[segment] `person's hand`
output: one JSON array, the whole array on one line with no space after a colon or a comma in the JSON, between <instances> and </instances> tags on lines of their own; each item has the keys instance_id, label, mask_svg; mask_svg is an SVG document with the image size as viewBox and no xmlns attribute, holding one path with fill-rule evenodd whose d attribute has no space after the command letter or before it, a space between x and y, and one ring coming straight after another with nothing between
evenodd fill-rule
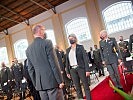
<instances>
[{"instance_id":1,"label":"person's hand","mask_svg":"<svg viewBox=\"0 0 133 100\"><path fill-rule=\"evenodd\" d=\"M118 63L121 64L122 60L120 59L118 59Z\"/></svg>"},{"instance_id":2,"label":"person's hand","mask_svg":"<svg viewBox=\"0 0 133 100\"><path fill-rule=\"evenodd\" d=\"M102 61L102 64L105 65L105 61Z\"/></svg>"},{"instance_id":3,"label":"person's hand","mask_svg":"<svg viewBox=\"0 0 133 100\"><path fill-rule=\"evenodd\" d=\"M63 71L61 71L61 74L63 74Z\"/></svg>"},{"instance_id":4,"label":"person's hand","mask_svg":"<svg viewBox=\"0 0 133 100\"><path fill-rule=\"evenodd\" d=\"M90 72L86 72L86 77L90 76Z\"/></svg>"},{"instance_id":5,"label":"person's hand","mask_svg":"<svg viewBox=\"0 0 133 100\"><path fill-rule=\"evenodd\" d=\"M71 78L70 74L67 74L67 76L70 80Z\"/></svg>"},{"instance_id":6,"label":"person's hand","mask_svg":"<svg viewBox=\"0 0 133 100\"><path fill-rule=\"evenodd\" d=\"M59 83L59 88L61 88L61 90L64 86L64 85L63 81L60 85Z\"/></svg>"}]
</instances>

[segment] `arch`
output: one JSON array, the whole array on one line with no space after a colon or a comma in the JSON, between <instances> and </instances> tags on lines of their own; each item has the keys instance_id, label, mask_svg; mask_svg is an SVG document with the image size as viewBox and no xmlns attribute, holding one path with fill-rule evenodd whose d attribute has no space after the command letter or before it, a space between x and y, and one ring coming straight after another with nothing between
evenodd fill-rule
<instances>
[{"instance_id":1,"label":"arch","mask_svg":"<svg viewBox=\"0 0 133 100\"><path fill-rule=\"evenodd\" d=\"M102 11L103 18L105 23L106 29L108 32L108 33L112 33L128 29L133 28L133 9L132 2L130 1L120 1L122 2L118 2L111 5L106 8Z\"/></svg>"},{"instance_id":2,"label":"arch","mask_svg":"<svg viewBox=\"0 0 133 100\"><path fill-rule=\"evenodd\" d=\"M46 30L45 30L47 38L48 39L50 39L52 41L53 45L56 45L56 42L54 33L53 29L48 29Z\"/></svg>"},{"instance_id":3,"label":"arch","mask_svg":"<svg viewBox=\"0 0 133 100\"><path fill-rule=\"evenodd\" d=\"M0 57L1 55L0 59L0 63L3 62L5 62L5 64L9 64L9 61L7 52L7 48L5 47L0 47Z\"/></svg>"},{"instance_id":4,"label":"arch","mask_svg":"<svg viewBox=\"0 0 133 100\"><path fill-rule=\"evenodd\" d=\"M26 55L25 50L26 50L28 46L28 42L27 39L21 39L17 41L14 43L14 45L15 55L18 60L26 59Z\"/></svg>"},{"instance_id":5,"label":"arch","mask_svg":"<svg viewBox=\"0 0 133 100\"><path fill-rule=\"evenodd\" d=\"M77 37L79 42L85 41L86 40L91 39L91 36L89 27L88 22L86 17L79 17L72 19L72 20L65 24L65 27L67 35L68 37L68 35L73 33L76 34Z\"/></svg>"}]
</instances>

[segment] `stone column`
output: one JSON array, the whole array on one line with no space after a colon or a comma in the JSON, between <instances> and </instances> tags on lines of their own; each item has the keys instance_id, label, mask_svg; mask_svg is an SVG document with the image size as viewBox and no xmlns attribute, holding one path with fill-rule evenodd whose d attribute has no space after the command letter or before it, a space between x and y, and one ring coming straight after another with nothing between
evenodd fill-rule
<instances>
[{"instance_id":1,"label":"stone column","mask_svg":"<svg viewBox=\"0 0 133 100\"><path fill-rule=\"evenodd\" d=\"M33 35L32 31L32 27L30 25L26 27L26 32L28 44L31 44L34 38Z\"/></svg>"},{"instance_id":2,"label":"stone column","mask_svg":"<svg viewBox=\"0 0 133 100\"><path fill-rule=\"evenodd\" d=\"M65 50L67 48L68 44L66 41L66 36L63 31L63 29L61 25L61 20L60 22L59 14L54 14L52 17L52 19L54 30L56 41L57 45L62 49Z\"/></svg>"},{"instance_id":3,"label":"stone column","mask_svg":"<svg viewBox=\"0 0 133 100\"><path fill-rule=\"evenodd\" d=\"M13 49L14 51L12 42L11 37L10 35L6 35L5 38L5 39L7 50L8 57L10 65L11 65L12 61L14 58L15 57L14 54Z\"/></svg>"},{"instance_id":4,"label":"stone column","mask_svg":"<svg viewBox=\"0 0 133 100\"><path fill-rule=\"evenodd\" d=\"M100 14L96 0L86 0L86 8L88 16L89 23L90 25L91 35L94 42L94 44L100 45L99 44L100 37L99 34L102 29L103 29L103 25L101 19Z\"/></svg>"}]
</instances>

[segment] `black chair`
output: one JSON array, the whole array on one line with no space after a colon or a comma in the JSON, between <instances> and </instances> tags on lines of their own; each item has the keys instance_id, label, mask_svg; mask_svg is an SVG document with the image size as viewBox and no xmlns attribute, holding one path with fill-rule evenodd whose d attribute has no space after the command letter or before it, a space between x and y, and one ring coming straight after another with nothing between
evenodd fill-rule
<instances>
[{"instance_id":1,"label":"black chair","mask_svg":"<svg viewBox=\"0 0 133 100\"><path fill-rule=\"evenodd\" d=\"M90 66L90 70L92 71L90 72L90 77L92 77L92 78L94 81L96 83L97 80L99 82L99 80L97 75L96 72L97 72L96 69L95 65ZM92 81L90 80L90 81ZM90 83L91 83L91 82Z\"/></svg>"}]
</instances>

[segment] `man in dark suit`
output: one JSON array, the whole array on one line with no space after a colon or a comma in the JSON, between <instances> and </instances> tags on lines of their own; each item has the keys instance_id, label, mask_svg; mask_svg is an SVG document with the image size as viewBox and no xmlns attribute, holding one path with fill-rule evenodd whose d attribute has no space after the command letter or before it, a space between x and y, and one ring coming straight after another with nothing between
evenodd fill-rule
<instances>
[{"instance_id":1,"label":"man in dark suit","mask_svg":"<svg viewBox=\"0 0 133 100\"><path fill-rule=\"evenodd\" d=\"M133 34L131 35L130 36L129 41L129 45L128 45L130 52L133 52L133 46L132 48L133 44Z\"/></svg>"},{"instance_id":2,"label":"man in dark suit","mask_svg":"<svg viewBox=\"0 0 133 100\"><path fill-rule=\"evenodd\" d=\"M6 93L7 95L7 100L11 100L13 95L12 94L11 86L10 85L11 77L11 73L9 67L6 66L4 62L1 63L2 68L0 72L0 81L2 89L2 91Z\"/></svg>"},{"instance_id":3,"label":"man in dark suit","mask_svg":"<svg viewBox=\"0 0 133 100\"><path fill-rule=\"evenodd\" d=\"M124 41L123 38L123 36L120 36L119 41L120 39L119 47L122 57L122 59L124 63L125 67L127 67L128 70L131 70L132 68L131 62L130 61L126 61L126 59L128 56L129 58L131 54L130 53L128 47L128 41Z\"/></svg>"},{"instance_id":4,"label":"man in dark suit","mask_svg":"<svg viewBox=\"0 0 133 100\"><path fill-rule=\"evenodd\" d=\"M93 51L94 63L96 67L97 68L99 73L99 78L101 75L105 76L104 73L104 68L102 62L100 51L101 50L97 48L97 45L94 45L95 50Z\"/></svg>"},{"instance_id":5,"label":"man in dark suit","mask_svg":"<svg viewBox=\"0 0 133 100\"><path fill-rule=\"evenodd\" d=\"M41 25L36 25L33 29L34 38L35 38L31 45L30 45L26 51L26 53L28 61L28 68L29 74L31 78L32 82L36 89L37 90L38 90L40 94L41 100L63 100L63 93L61 87L62 89L64 85L62 76L59 68L59 64L57 60L57 58L55 54L55 50L54 49L51 41L47 39L44 39L45 28Z\"/></svg>"},{"instance_id":6,"label":"man in dark suit","mask_svg":"<svg viewBox=\"0 0 133 100\"><path fill-rule=\"evenodd\" d=\"M93 65L94 61L93 50L92 46L91 48L90 46L90 52L89 50L88 55L90 63L92 63Z\"/></svg>"},{"instance_id":7,"label":"man in dark suit","mask_svg":"<svg viewBox=\"0 0 133 100\"><path fill-rule=\"evenodd\" d=\"M122 59L121 54L117 45L117 43L115 39L116 38L109 38L107 34L107 32L108 31L104 30L100 32L100 37L101 39L99 43L100 45L100 49L102 61L103 64L107 66L107 69L110 75L110 76L116 87L122 90L123 90L123 89L120 83L120 79L118 71L118 62L121 63Z\"/></svg>"},{"instance_id":8,"label":"man in dark suit","mask_svg":"<svg viewBox=\"0 0 133 100\"><path fill-rule=\"evenodd\" d=\"M66 51L66 70L68 78L72 78L74 85L75 85L78 98L79 99L83 99L83 95L81 87L80 80L81 80L83 84L86 97L86 100L91 100L90 90L87 77L89 77L90 73L89 65L87 60L87 56L84 48L83 45L81 45L77 44L77 39L75 34L70 34L69 37L68 36L71 45Z\"/></svg>"},{"instance_id":9,"label":"man in dark suit","mask_svg":"<svg viewBox=\"0 0 133 100\"><path fill-rule=\"evenodd\" d=\"M19 94L20 95L20 100L24 99L25 98L25 91L23 90L22 80L23 80L23 64L18 62L17 58L14 58L14 62L13 65L11 66L12 76L14 81L15 81L15 85L16 85L16 87L15 90L16 92L21 92ZM22 93L23 92L23 93ZM22 95L23 94L23 95Z\"/></svg>"},{"instance_id":10,"label":"man in dark suit","mask_svg":"<svg viewBox=\"0 0 133 100\"><path fill-rule=\"evenodd\" d=\"M18 62L17 58L14 58L14 63L11 67L13 78L15 80L16 86L16 91L20 91L21 85L22 87L22 82L21 82L23 78L23 64L22 63L18 63Z\"/></svg>"},{"instance_id":11,"label":"man in dark suit","mask_svg":"<svg viewBox=\"0 0 133 100\"><path fill-rule=\"evenodd\" d=\"M38 91L36 91L35 87L34 87L30 77L29 75L28 68L28 63L27 58L24 62L23 74L26 79L29 90L30 88L29 96L33 96L34 100L40 100L41 99Z\"/></svg>"}]
</instances>

